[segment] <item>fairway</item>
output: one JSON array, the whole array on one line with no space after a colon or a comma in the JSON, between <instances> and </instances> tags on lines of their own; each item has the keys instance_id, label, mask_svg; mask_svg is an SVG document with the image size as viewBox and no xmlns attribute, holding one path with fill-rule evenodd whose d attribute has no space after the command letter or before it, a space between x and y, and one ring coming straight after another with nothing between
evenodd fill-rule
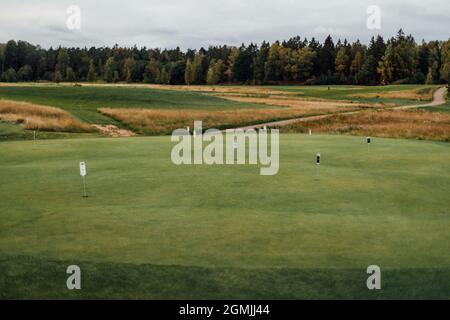
<instances>
[{"instance_id":1,"label":"fairway","mask_svg":"<svg viewBox=\"0 0 450 320\"><path fill-rule=\"evenodd\" d=\"M280 173L270 178L259 175L259 168L254 166L174 166L170 158L172 144L169 137L107 138L2 142L0 156L0 289L0 298L98 298L179 299L248 299L375 298L450 298L450 226L449 206L450 153L448 143L386 139L375 139L369 153L363 137L312 135L280 135ZM83 290L74 292L66 289L66 267L72 264L80 265L83 271ZM367 267L376 264L383 269L383 291L367 291ZM87 184L89 199L82 198L82 183L78 169L79 161L86 161L88 169ZM322 153L322 164L318 171L314 163L316 153Z\"/></svg>"},{"instance_id":2,"label":"fairway","mask_svg":"<svg viewBox=\"0 0 450 320\"><path fill-rule=\"evenodd\" d=\"M37 85L33 86L0 86L0 99L6 99L30 102L38 104L51 106L60 108L69 112L83 121L88 123L109 124L117 124L115 121L97 112L98 109L107 107L114 108L135 108L156 109L161 108L166 109L209 110L213 111L222 110L236 110L242 108L264 108L264 106L255 104L233 102L218 97L203 95L197 92L186 92L152 89L136 86L91 87L87 86L80 87L74 86L44 85Z\"/></svg>"}]
</instances>

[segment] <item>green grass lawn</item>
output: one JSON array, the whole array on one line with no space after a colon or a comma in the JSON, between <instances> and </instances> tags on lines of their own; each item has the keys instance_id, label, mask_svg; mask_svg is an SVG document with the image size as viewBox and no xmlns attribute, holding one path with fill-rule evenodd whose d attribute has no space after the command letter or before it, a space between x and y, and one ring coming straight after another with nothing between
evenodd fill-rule
<instances>
[{"instance_id":1,"label":"green grass lawn","mask_svg":"<svg viewBox=\"0 0 450 320\"><path fill-rule=\"evenodd\" d=\"M450 215L449 180L450 146L446 143L375 138L370 154L362 137L281 135L280 173L275 177L263 177L256 166L174 166L170 161L171 144L168 137L82 139L0 142L0 298L125 298L174 299L236 298L249 299L353 298L450 298ZM82 269L82 291L71 292L66 289L66 267L77 263ZM382 291L373 292L366 289L366 268L373 263L382 267ZM78 168L79 161L87 161L88 169L87 183L89 198L82 198L82 184ZM317 176L313 158L318 151L322 154L323 163Z\"/></svg>"},{"instance_id":2,"label":"green grass lawn","mask_svg":"<svg viewBox=\"0 0 450 320\"><path fill-rule=\"evenodd\" d=\"M52 106L61 108L69 112L83 121L88 123L103 124L117 124L114 120L100 114L96 111L101 108L141 108L164 109L185 109L208 110L224 110L244 108L263 108L268 106L257 104L234 102L210 95L206 95L196 92L191 92L173 91L134 87L96 87L82 86L84 87L49 85L35 85L33 86L10 86L4 87L0 86L0 99L6 99L30 102L38 104Z\"/></svg>"}]
</instances>

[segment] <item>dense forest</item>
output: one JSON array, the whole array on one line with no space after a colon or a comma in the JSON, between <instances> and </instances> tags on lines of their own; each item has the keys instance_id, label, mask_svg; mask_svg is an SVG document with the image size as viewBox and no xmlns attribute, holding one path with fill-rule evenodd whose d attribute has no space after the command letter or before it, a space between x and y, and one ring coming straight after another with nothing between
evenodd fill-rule
<instances>
[{"instance_id":1,"label":"dense forest","mask_svg":"<svg viewBox=\"0 0 450 320\"><path fill-rule=\"evenodd\" d=\"M124 48L120 46L95 48L53 48L45 49L27 42L11 40L5 44L0 44L0 80L6 82L29 81L40 81L69 82L80 81L117 83L118 82L138 82L162 84L225 84L230 83L263 84L297 83L312 84L357 84L372 85L396 83L450 83L450 41L434 41L417 43L413 37L400 30L395 37L385 40L382 36L373 37L367 46L358 41L350 44L347 40L334 42L329 35L322 44L313 38L309 41L298 36L282 42L243 45L239 47L225 46L212 46L207 49L181 51L179 48L173 49Z\"/></svg>"}]
</instances>

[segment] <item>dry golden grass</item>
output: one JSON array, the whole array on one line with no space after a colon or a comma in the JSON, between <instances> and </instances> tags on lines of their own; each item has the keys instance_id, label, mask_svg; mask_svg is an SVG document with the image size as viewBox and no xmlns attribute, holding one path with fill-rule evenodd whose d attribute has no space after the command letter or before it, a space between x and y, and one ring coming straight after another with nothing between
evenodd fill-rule
<instances>
[{"instance_id":1,"label":"dry golden grass","mask_svg":"<svg viewBox=\"0 0 450 320\"><path fill-rule=\"evenodd\" d=\"M229 111L203 111L195 110L131 109L115 109L107 108L99 109L99 112L120 122L125 123L138 131L150 134L170 134L173 130L184 127L192 126L194 121L203 121L204 128L214 128L223 129L249 125L262 122L267 122L316 115L333 113L358 109L357 105L348 106L334 105L323 105L311 103L313 104L302 104L294 107L273 109L245 109Z\"/></svg>"},{"instance_id":2,"label":"dry golden grass","mask_svg":"<svg viewBox=\"0 0 450 320\"><path fill-rule=\"evenodd\" d=\"M309 129L319 133L342 134L363 135L383 137L424 139L429 140L446 141L450 141L450 114L444 113L421 111L380 110L376 111L363 111L351 114L332 115L332 116L314 121L306 121L287 126L281 129L284 132L305 132Z\"/></svg>"},{"instance_id":3,"label":"dry golden grass","mask_svg":"<svg viewBox=\"0 0 450 320\"><path fill-rule=\"evenodd\" d=\"M223 94L253 95L283 95L285 96L303 94L300 92L291 92L255 86L241 86L237 87L231 86L201 86L193 85L189 86L185 85L165 85L149 84L144 87L165 90L192 91L199 92L203 92Z\"/></svg>"},{"instance_id":4,"label":"dry golden grass","mask_svg":"<svg viewBox=\"0 0 450 320\"><path fill-rule=\"evenodd\" d=\"M328 100L315 98L301 99L297 99L286 97L274 97L269 95L268 97L247 97L235 95L221 95L222 98L237 102L252 103L283 107L288 107L294 109L324 110L326 109L331 111L345 109L350 110L356 108L365 108L370 107L379 108L393 106L388 104L382 104L354 103L347 101Z\"/></svg>"},{"instance_id":5,"label":"dry golden grass","mask_svg":"<svg viewBox=\"0 0 450 320\"><path fill-rule=\"evenodd\" d=\"M432 100L433 96L433 88L421 88L423 89L408 90L394 91L382 92L378 92L359 94L354 94L350 96L360 98L376 98L399 99L405 99L412 100L425 101Z\"/></svg>"},{"instance_id":6,"label":"dry golden grass","mask_svg":"<svg viewBox=\"0 0 450 320\"><path fill-rule=\"evenodd\" d=\"M29 103L5 100L0 100L0 120L11 122L20 123L24 125L25 129L35 130L50 131L84 132L92 131L92 128L73 117L68 113L60 109L52 107L37 105Z\"/></svg>"},{"instance_id":7,"label":"dry golden grass","mask_svg":"<svg viewBox=\"0 0 450 320\"><path fill-rule=\"evenodd\" d=\"M136 135L135 133L129 130L125 129L118 128L117 126L113 125L103 125L97 124L92 126L95 128L106 135L114 137L131 137Z\"/></svg>"}]
</instances>

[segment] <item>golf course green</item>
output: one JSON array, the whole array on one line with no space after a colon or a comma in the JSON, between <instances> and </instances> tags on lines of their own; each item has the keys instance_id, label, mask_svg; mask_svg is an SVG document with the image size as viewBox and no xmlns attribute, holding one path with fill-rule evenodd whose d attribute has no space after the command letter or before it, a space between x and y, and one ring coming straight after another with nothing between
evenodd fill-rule
<instances>
[{"instance_id":1,"label":"golf course green","mask_svg":"<svg viewBox=\"0 0 450 320\"><path fill-rule=\"evenodd\" d=\"M174 166L170 157L173 144L168 137L104 138L0 142L0 298L82 298L193 299L325 299L450 298L450 169L449 143L375 138L369 151L363 137L312 135L280 135L280 170L277 176L260 176L258 166L245 165L193 166ZM381 266L383 290L369 291L366 286L367 267L371 265ZM69 291L66 286L68 265L79 265L82 273L82 290ZM80 161L87 161L87 198L82 198L83 186L78 167ZM320 167L315 166L316 153L323 155Z\"/></svg>"}]
</instances>

